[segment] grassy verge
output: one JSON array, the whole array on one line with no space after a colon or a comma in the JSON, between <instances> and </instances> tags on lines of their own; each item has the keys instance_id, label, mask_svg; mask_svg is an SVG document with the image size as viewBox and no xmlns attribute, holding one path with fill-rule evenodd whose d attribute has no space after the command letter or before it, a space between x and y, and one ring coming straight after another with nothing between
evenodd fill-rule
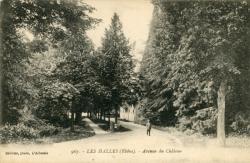
<instances>
[{"instance_id":1,"label":"grassy verge","mask_svg":"<svg viewBox=\"0 0 250 163\"><path fill-rule=\"evenodd\" d=\"M0 129L0 136L1 144L8 144L12 143L19 144L41 144L45 143L46 144L57 143L67 141L76 140L89 137L94 135L95 134L93 130L88 124L83 121L79 124L74 126L74 131L70 131L70 127L64 128L60 127L56 127L48 124L44 124L38 128L35 129L31 126L27 126L23 124L15 125L14 126L8 125Z\"/></svg>"},{"instance_id":2,"label":"grassy verge","mask_svg":"<svg viewBox=\"0 0 250 163\"><path fill-rule=\"evenodd\" d=\"M104 120L96 119L90 119L102 129L106 131L110 130L109 129L109 122Z\"/></svg>"},{"instance_id":3,"label":"grassy verge","mask_svg":"<svg viewBox=\"0 0 250 163\"><path fill-rule=\"evenodd\" d=\"M184 146L194 147L197 146L218 146L217 140L215 135L203 135L199 133L195 133L190 130L191 131L188 130L184 132L178 131L176 128L172 127L167 127L153 126L153 128L166 132L179 139L180 139ZM230 135L226 137L226 147L229 148L250 148L250 137L248 136L232 135Z\"/></svg>"},{"instance_id":4,"label":"grassy verge","mask_svg":"<svg viewBox=\"0 0 250 163\"><path fill-rule=\"evenodd\" d=\"M71 131L70 128L65 128L61 130L58 134L50 136L51 137L47 137L41 138L36 140L37 143L57 143L67 141L78 140L84 138L90 137L96 134L94 132L93 130L88 124L83 121L78 125L75 125L74 127L74 131Z\"/></svg>"}]
</instances>

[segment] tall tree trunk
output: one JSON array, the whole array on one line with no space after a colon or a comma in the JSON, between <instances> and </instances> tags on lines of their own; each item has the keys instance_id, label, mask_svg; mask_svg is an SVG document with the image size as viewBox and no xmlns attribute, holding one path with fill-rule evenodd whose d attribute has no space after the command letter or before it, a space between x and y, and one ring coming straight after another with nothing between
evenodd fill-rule
<instances>
[{"instance_id":1,"label":"tall tree trunk","mask_svg":"<svg viewBox=\"0 0 250 163\"><path fill-rule=\"evenodd\" d=\"M227 86L226 82L222 81L220 84L220 86L218 92L217 103L218 109L217 126L217 136L218 142L220 146L225 146L225 110L226 96Z\"/></svg>"},{"instance_id":2,"label":"tall tree trunk","mask_svg":"<svg viewBox=\"0 0 250 163\"><path fill-rule=\"evenodd\" d=\"M3 67L2 69L3 63L3 53L2 48L3 50L2 45L2 34L3 34L1 26L2 27L3 10L2 9L2 2L0 2L0 9L1 7L0 12L0 126L3 125L3 91L2 93L3 89L2 90L3 82Z\"/></svg>"},{"instance_id":3,"label":"tall tree trunk","mask_svg":"<svg viewBox=\"0 0 250 163\"><path fill-rule=\"evenodd\" d=\"M97 114L97 110L95 108L94 113L94 119L98 119Z\"/></svg>"},{"instance_id":4,"label":"tall tree trunk","mask_svg":"<svg viewBox=\"0 0 250 163\"><path fill-rule=\"evenodd\" d=\"M78 124L81 122L82 116L81 117L82 112L76 112L75 122Z\"/></svg>"},{"instance_id":5,"label":"tall tree trunk","mask_svg":"<svg viewBox=\"0 0 250 163\"><path fill-rule=\"evenodd\" d=\"M115 122L117 125L118 119L118 107L116 107L115 110Z\"/></svg>"},{"instance_id":6,"label":"tall tree trunk","mask_svg":"<svg viewBox=\"0 0 250 163\"><path fill-rule=\"evenodd\" d=\"M71 101L69 105L71 112L71 131L74 131L74 122L75 120L74 113Z\"/></svg>"},{"instance_id":7,"label":"tall tree trunk","mask_svg":"<svg viewBox=\"0 0 250 163\"><path fill-rule=\"evenodd\" d=\"M100 109L100 119L103 120L103 111L104 110Z\"/></svg>"},{"instance_id":8,"label":"tall tree trunk","mask_svg":"<svg viewBox=\"0 0 250 163\"><path fill-rule=\"evenodd\" d=\"M108 114L108 121L110 125L110 109L109 107Z\"/></svg>"},{"instance_id":9,"label":"tall tree trunk","mask_svg":"<svg viewBox=\"0 0 250 163\"><path fill-rule=\"evenodd\" d=\"M71 111L71 131L74 131L74 120L75 118L74 113L75 112Z\"/></svg>"}]
</instances>

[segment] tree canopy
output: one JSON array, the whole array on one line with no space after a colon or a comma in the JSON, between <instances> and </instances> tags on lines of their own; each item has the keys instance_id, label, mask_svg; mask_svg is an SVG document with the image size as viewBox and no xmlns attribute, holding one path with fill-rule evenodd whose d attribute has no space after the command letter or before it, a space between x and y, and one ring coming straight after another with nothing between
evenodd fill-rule
<instances>
[{"instance_id":1,"label":"tree canopy","mask_svg":"<svg viewBox=\"0 0 250 163\"><path fill-rule=\"evenodd\" d=\"M151 117L155 123L164 123L170 125L175 125L184 130L188 129L205 133L214 133L216 129L215 125L217 108L224 105L228 108L226 117L227 127L227 131L232 130L230 126L235 121L235 114L243 111L248 113L246 105L247 102L242 99L250 96L242 89L250 89L242 81L249 81L249 48L247 45L249 41L249 3L246 1L176 1L153 0L154 10L150 32L144 56L142 61L141 74L145 79L144 85L146 102L143 111L147 117ZM221 90L225 90L222 94L217 92ZM219 99L225 99L225 101L219 101Z\"/></svg>"},{"instance_id":2,"label":"tree canopy","mask_svg":"<svg viewBox=\"0 0 250 163\"><path fill-rule=\"evenodd\" d=\"M117 112L122 103L130 99L127 97L131 97L133 87L132 83L135 78L134 73L134 64L132 59L131 50L131 46L128 39L125 36L122 30L122 25L120 21L119 17L115 12L111 20L111 24L109 28L105 30L104 36L102 40L102 45L100 48L100 52L103 56L101 64L101 69L102 83L108 88L110 93L111 93L110 98L111 109L115 109L117 116ZM117 123L117 117L116 120Z\"/></svg>"},{"instance_id":3,"label":"tree canopy","mask_svg":"<svg viewBox=\"0 0 250 163\"><path fill-rule=\"evenodd\" d=\"M4 98L3 103L4 121L9 122L16 122L17 111L13 108L22 109L24 100L29 100L31 105L34 107L40 104L34 104L35 99L40 98L39 93L44 88L52 83L58 75L54 71L69 56L74 56L67 52L59 51L63 48L66 49L65 42L71 38L72 34L77 33L79 37L83 40L82 42L86 50L82 54L90 52L88 50L92 46L86 35L86 30L91 28L101 20L93 18L87 15L95 9L86 4L79 1L56 0L50 1L39 0L31 1L27 0L23 1L17 0L6 1L4 0L1 5L1 13L4 15L1 23L3 47L3 54L2 58L4 73L3 71L2 85ZM73 87L73 83L68 78L66 81L60 80L58 84L62 86L68 83ZM42 60L43 64L40 64ZM34 64L35 62L39 64Z\"/></svg>"}]
</instances>

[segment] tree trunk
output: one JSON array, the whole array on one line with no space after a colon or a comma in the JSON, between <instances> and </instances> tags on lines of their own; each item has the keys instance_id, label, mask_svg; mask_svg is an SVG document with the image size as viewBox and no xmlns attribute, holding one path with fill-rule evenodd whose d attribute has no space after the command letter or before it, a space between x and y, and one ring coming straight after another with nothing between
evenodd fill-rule
<instances>
[{"instance_id":1,"label":"tree trunk","mask_svg":"<svg viewBox=\"0 0 250 163\"><path fill-rule=\"evenodd\" d=\"M103 111L104 110L100 109L100 119L103 120Z\"/></svg>"},{"instance_id":2,"label":"tree trunk","mask_svg":"<svg viewBox=\"0 0 250 163\"><path fill-rule=\"evenodd\" d=\"M98 114L97 116L98 113L96 109L95 108L94 115L94 119L98 119Z\"/></svg>"},{"instance_id":3,"label":"tree trunk","mask_svg":"<svg viewBox=\"0 0 250 163\"><path fill-rule=\"evenodd\" d=\"M71 131L74 131L74 118L75 120L74 116L74 112L72 111L71 111Z\"/></svg>"},{"instance_id":4,"label":"tree trunk","mask_svg":"<svg viewBox=\"0 0 250 163\"><path fill-rule=\"evenodd\" d=\"M81 114L83 113L79 112L76 112L75 123L79 124L80 123L82 119Z\"/></svg>"},{"instance_id":5,"label":"tree trunk","mask_svg":"<svg viewBox=\"0 0 250 163\"><path fill-rule=\"evenodd\" d=\"M87 117L90 118L90 111L87 111Z\"/></svg>"},{"instance_id":6,"label":"tree trunk","mask_svg":"<svg viewBox=\"0 0 250 163\"><path fill-rule=\"evenodd\" d=\"M217 126L217 136L218 142L220 146L225 146L225 109L226 97L227 89L226 91L227 85L224 81L220 83L220 86L218 92L217 103L218 109Z\"/></svg>"},{"instance_id":7,"label":"tree trunk","mask_svg":"<svg viewBox=\"0 0 250 163\"><path fill-rule=\"evenodd\" d=\"M108 121L110 125L110 109L109 107L108 114Z\"/></svg>"},{"instance_id":8,"label":"tree trunk","mask_svg":"<svg viewBox=\"0 0 250 163\"><path fill-rule=\"evenodd\" d=\"M71 124L70 129L72 131L74 131L74 126L75 118L74 111L72 105L72 101L71 103L70 101L69 106L71 113L71 117L70 120L71 118L70 122L71 120L70 124L71 122L70 126Z\"/></svg>"},{"instance_id":9,"label":"tree trunk","mask_svg":"<svg viewBox=\"0 0 250 163\"><path fill-rule=\"evenodd\" d=\"M117 125L118 119L118 107L116 107L115 110L115 122Z\"/></svg>"},{"instance_id":10,"label":"tree trunk","mask_svg":"<svg viewBox=\"0 0 250 163\"><path fill-rule=\"evenodd\" d=\"M3 61L3 53L2 48L3 50L2 45L2 27L1 29L2 25L3 12L1 9L0 14L0 126L4 125L3 124L3 98L2 94L3 95L2 91L4 90L2 88L3 84L3 67L2 69ZM2 9L2 4L0 1L0 6Z\"/></svg>"}]
</instances>

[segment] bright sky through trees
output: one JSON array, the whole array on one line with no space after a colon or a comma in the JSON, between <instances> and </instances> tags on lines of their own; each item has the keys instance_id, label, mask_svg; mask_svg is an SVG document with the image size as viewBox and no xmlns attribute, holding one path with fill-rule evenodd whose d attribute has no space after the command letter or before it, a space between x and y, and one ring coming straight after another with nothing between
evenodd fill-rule
<instances>
[{"instance_id":1,"label":"bright sky through trees","mask_svg":"<svg viewBox=\"0 0 250 163\"><path fill-rule=\"evenodd\" d=\"M114 0L84 0L82 1L96 8L96 11L91 15L97 18L101 18L103 21L94 29L88 32L89 35L93 41L96 46L100 46L101 41L101 37L102 37L104 33L104 29L108 27L111 21L111 18L114 12L118 14L123 25L123 30L125 34L130 40L131 43L136 42L134 56L136 59L141 60L145 45L148 35L150 21L151 21L153 6L149 0L118 0L120 1Z\"/></svg>"}]
</instances>

